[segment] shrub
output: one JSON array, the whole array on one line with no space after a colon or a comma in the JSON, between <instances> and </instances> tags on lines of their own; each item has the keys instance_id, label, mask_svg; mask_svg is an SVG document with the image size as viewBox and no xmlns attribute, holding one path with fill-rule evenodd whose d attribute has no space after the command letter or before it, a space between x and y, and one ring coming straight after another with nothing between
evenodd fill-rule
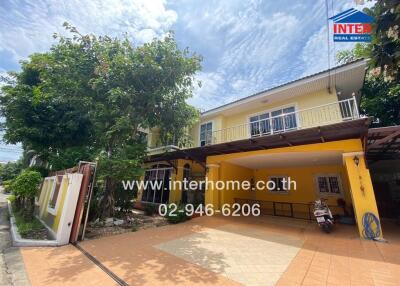
<instances>
[{"instance_id":1,"label":"shrub","mask_svg":"<svg viewBox=\"0 0 400 286\"><path fill-rule=\"evenodd\" d=\"M4 190L6 193L10 193L12 191L11 189L11 185L13 181L11 180L5 180L7 181L3 181L2 184L4 188Z\"/></svg>"},{"instance_id":2,"label":"shrub","mask_svg":"<svg viewBox=\"0 0 400 286\"><path fill-rule=\"evenodd\" d=\"M144 211L145 215L150 216L154 215L157 211L157 206L153 204L146 204L144 207Z\"/></svg>"},{"instance_id":3,"label":"shrub","mask_svg":"<svg viewBox=\"0 0 400 286\"><path fill-rule=\"evenodd\" d=\"M10 196L9 195L7 199L10 203L14 203L16 199L15 195L11 195Z\"/></svg>"},{"instance_id":4,"label":"shrub","mask_svg":"<svg viewBox=\"0 0 400 286\"><path fill-rule=\"evenodd\" d=\"M24 170L33 171L35 171L40 173L42 177L47 177L49 173L49 171L46 167L40 166L31 166L33 167L29 167Z\"/></svg>"},{"instance_id":5,"label":"shrub","mask_svg":"<svg viewBox=\"0 0 400 286\"><path fill-rule=\"evenodd\" d=\"M25 170L12 182L11 187L13 193L16 197L16 208L23 208L27 210L26 215L33 216L34 206L34 198L38 191L39 185L41 182L42 178L39 172L27 170Z\"/></svg>"},{"instance_id":6,"label":"shrub","mask_svg":"<svg viewBox=\"0 0 400 286\"><path fill-rule=\"evenodd\" d=\"M39 186L41 182L42 178L40 173L36 171L25 170L12 182L11 187L13 192L17 197L21 197L27 199L31 199L35 197L38 191Z\"/></svg>"},{"instance_id":7,"label":"shrub","mask_svg":"<svg viewBox=\"0 0 400 286\"><path fill-rule=\"evenodd\" d=\"M183 222L189 219L190 219L190 217L186 215L186 212L183 204L179 204L176 209L171 207L171 205L168 205L167 209L167 213L165 217L170 223L178 223ZM172 214L172 210L176 210L173 212Z\"/></svg>"},{"instance_id":8,"label":"shrub","mask_svg":"<svg viewBox=\"0 0 400 286\"><path fill-rule=\"evenodd\" d=\"M137 191L136 189L130 190L129 187L126 191L121 187L120 187L115 190L114 196L115 202L115 209L118 210L118 215L124 215L131 212L133 210L134 206L134 198L137 197Z\"/></svg>"}]
</instances>

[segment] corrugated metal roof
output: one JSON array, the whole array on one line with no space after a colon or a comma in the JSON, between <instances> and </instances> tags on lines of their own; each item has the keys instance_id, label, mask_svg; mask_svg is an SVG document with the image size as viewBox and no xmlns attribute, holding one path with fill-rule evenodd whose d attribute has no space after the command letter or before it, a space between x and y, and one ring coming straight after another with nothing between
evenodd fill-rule
<instances>
[{"instance_id":1,"label":"corrugated metal roof","mask_svg":"<svg viewBox=\"0 0 400 286\"><path fill-rule=\"evenodd\" d=\"M362 58L350 62L348 63L336 66L333 68L324 70L317 73L313 74L291 81L285 83L256 93L250 95L223 105L210 109L201 113L201 115L207 115L207 113L223 108L228 107L235 104L240 103L244 101L252 98L267 92L274 92L272 91L277 90L280 88L284 87L300 82L300 81L308 79L319 76L325 73L331 72L344 67L360 62L365 61L365 60L366 59Z\"/></svg>"}]
</instances>

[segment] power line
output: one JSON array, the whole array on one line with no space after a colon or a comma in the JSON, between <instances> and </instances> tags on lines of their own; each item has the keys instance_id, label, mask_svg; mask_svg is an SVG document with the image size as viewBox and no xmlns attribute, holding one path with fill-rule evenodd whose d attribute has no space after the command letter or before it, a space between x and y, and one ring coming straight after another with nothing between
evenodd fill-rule
<instances>
[{"instance_id":1,"label":"power line","mask_svg":"<svg viewBox=\"0 0 400 286\"><path fill-rule=\"evenodd\" d=\"M331 92L331 74L330 67L331 69L330 58L330 37L329 20L329 5L328 0L325 0L326 11L327 29L327 37L328 55L328 90L330 94Z\"/></svg>"}]
</instances>

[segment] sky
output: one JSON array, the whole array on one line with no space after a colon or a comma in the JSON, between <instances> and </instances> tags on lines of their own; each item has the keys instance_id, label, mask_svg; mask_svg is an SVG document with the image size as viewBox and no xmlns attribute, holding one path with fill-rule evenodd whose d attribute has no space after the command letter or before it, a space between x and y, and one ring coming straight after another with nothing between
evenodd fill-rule
<instances>
[{"instance_id":1,"label":"sky","mask_svg":"<svg viewBox=\"0 0 400 286\"><path fill-rule=\"evenodd\" d=\"M156 37L161 37L171 30L175 32L177 42L180 48L189 47L190 51L203 56L202 69L196 76L202 83L202 87L194 89L194 96L188 101L203 111L310 74L335 66L335 55L339 50L351 48L351 43L333 43L330 35L330 48L328 52L327 15L326 2L328 2L328 13L329 17L350 8L362 9L365 5L372 6L370 1L363 6L357 5L354 0L304 0L300 1L286 0L221 0L217 1L205 0L14 0L0 0L0 76L8 71L17 71L21 68L19 62L26 59L31 53L47 51L54 42L52 33L65 33L61 23L66 21L77 27L80 32L121 37L126 33L134 45L140 45ZM16 160L20 155L19 146L6 146L0 146L0 161Z\"/></svg>"}]
</instances>

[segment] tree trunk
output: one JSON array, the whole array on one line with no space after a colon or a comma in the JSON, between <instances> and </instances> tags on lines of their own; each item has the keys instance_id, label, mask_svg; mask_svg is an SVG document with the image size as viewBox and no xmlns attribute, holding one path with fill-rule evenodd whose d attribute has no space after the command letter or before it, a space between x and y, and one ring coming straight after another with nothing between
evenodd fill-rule
<instances>
[{"instance_id":1,"label":"tree trunk","mask_svg":"<svg viewBox=\"0 0 400 286\"><path fill-rule=\"evenodd\" d=\"M112 217L114 214L114 209L115 201L114 197L115 189L115 184L114 180L110 177L105 178L105 190L100 202L100 218L105 218Z\"/></svg>"}]
</instances>

